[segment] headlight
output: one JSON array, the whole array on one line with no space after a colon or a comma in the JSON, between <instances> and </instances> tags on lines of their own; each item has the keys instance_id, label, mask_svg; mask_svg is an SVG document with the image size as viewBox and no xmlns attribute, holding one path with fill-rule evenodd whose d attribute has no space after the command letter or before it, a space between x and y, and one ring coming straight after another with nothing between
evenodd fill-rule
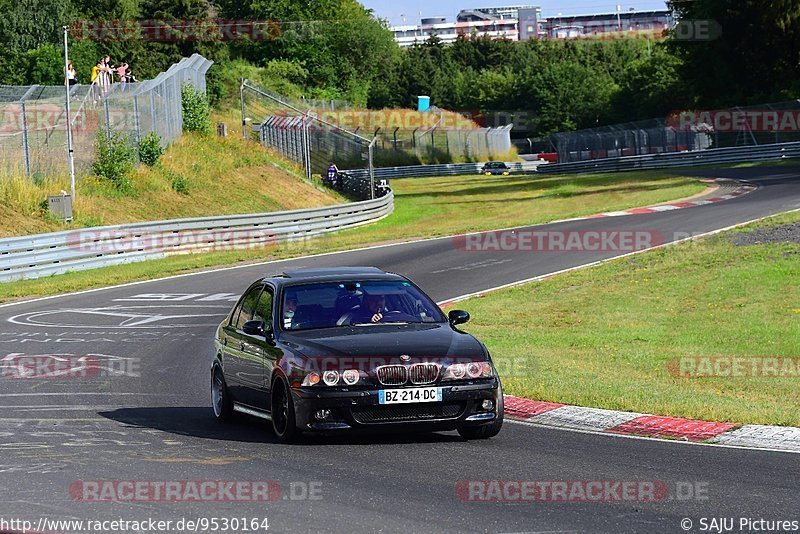
<instances>
[{"instance_id":1,"label":"headlight","mask_svg":"<svg viewBox=\"0 0 800 534\"><path fill-rule=\"evenodd\" d=\"M347 385L354 385L360 380L360 375L359 371L350 369L352 370L347 370L343 372L342 376L344 381Z\"/></svg>"},{"instance_id":2,"label":"headlight","mask_svg":"<svg viewBox=\"0 0 800 534\"><path fill-rule=\"evenodd\" d=\"M311 372L305 377L302 383L302 386L313 386L319 383L321 378L319 374L315 372Z\"/></svg>"},{"instance_id":3,"label":"headlight","mask_svg":"<svg viewBox=\"0 0 800 534\"><path fill-rule=\"evenodd\" d=\"M340 376L338 372L333 370L329 370L324 372L323 377L323 381L326 385L331 386L336 385L339 381L339 376Z\"/></svg>"},{"instance_id":4,"label":"headlight","mask_svg":"<svg viewBox=\"0 0 800 534\"><path fill-rule=\"evenodd\" d=\"M458 380L467 378L471 379L484 378L488 378L493 376L493 370L490 362L472 362L465 364L459 363L453 364L448 366L442 376L442 380Z\"/></svg>"}]
</instances>

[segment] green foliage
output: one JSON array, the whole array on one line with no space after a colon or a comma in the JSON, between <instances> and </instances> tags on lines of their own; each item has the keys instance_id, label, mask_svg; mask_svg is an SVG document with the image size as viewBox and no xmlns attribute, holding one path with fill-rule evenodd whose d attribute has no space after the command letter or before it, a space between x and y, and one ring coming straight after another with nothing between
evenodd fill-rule
<instances>
[{"instance_id":1,"label":"green foliage","mask_svg":"<svg viewBox=\"0 0 800 534\"><path fill-rule=\"evenodd\" d=\"M190 84L186 84L182 87L181 96L183 123L183 130L187 132L197 132L206 134L211 132L211 123L210 106L208 100L204 94L196 89Z\"/></svg>"},{"instance_id":2,"label":"green foliage","mask_svg":"<svg viewBox=\"0 0 800 534\"><path fill-rule=\"evenodd\" d=\"M116 190L125 193L132 191L132 184L128 178L135 165L136 158L135 151L128 137L115 132L110 138L106 135L106 131L102 129L97 132L95 160L92 164L92 172L98 177L112 185Z\"/></svg>"},{"instance_id":3,"label":"green foliage","mask_svg":"<svg viewBox=\"0 0 800 534\"><path fill-rule=\"evenodd\" d=\"M144 164L151 167L157 164L164 153L164 149L162 146L160 136L155 132L150 132L143 138L140 141L138 149L139 156L139 160Z\"/></svg>"},{"instance_id":4,"label":"green foliage","mask_svg":"<svg viewBox=\"0 0 800 534\"><path fill-rule=\"evenodd\" d=\"M721 29L721 34L712 40L674 41L673 51L686 59L680 75L689 85L701 106L719 106L753 104L771 100L795 99L800 89L800 3L796 0L696 0L684 2L674 0L668 3L685 20L715 20Z\"/></svg>"},{"instance_id":5,"label":"green foliage","mask_svg":"<svg viewBox=\"0 0 800 534\"><path fill-rule=\"evenodd\" d=\"M184 175L170 171L169 176L172 190L176 192L183 195L188 195L190 187L188 179Z\"/></svg>"}]
</instances>

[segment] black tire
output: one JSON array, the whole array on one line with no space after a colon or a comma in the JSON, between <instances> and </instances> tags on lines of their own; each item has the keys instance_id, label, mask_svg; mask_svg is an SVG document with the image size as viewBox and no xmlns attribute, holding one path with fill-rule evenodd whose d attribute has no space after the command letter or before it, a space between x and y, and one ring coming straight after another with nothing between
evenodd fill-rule
<instances>
[{"instance_id":1,"label":"black tire","mask_svg":"<svg viewBox=\"0 0 800 534\"><path fill-rule=\"evenodd\" d=\"M484 439L488 439L496 436L500 431L502 427L504 418L504 404L501 390L498 400L497 412L498 416L493 422L486 425L478 426L464 426L457 429L458 433L465 439L469 440Z\"/></svg>"},{"instance_id":2,"label":"black tire","mask_svg":"<svg viewBox=\"0 0 800 534\"><path fill-rule=\"evenodd\" d=\"M212 406L216 419L221 422L228 422L232 420L234 415L233 408L233 401L226 384L221 366L219 364L215 364L212 371L211 376Z\"/></svg>"},{"instance_id":3,"label":"black tire","mask_svg":"<svg viewBox=\"0 0 800 534\"><path fill-rule=\"evenodd\" d=\"M273 431L280 442L285 443L289 443L295 440L299 433L296 427L296 419L293 402L288 385L282 378L276 378L272 385L271 410Z\"/></svg>"}]
</instances>

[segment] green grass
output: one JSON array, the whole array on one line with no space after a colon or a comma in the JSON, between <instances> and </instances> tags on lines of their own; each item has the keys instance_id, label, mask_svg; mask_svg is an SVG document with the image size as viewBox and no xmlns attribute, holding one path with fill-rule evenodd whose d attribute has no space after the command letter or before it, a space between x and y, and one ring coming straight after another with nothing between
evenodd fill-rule
<instances>
[{"instance_id":1,"label":"green grass","mask_svg":"<svg viewBox=\"0 0 800 534\"><path fill-rule=\"evenodd\" d=\"M266 261L355 248L367 245L545 222L564 218L644 205L680 198L702 191L706 186L692 178L650 172L575 176L509 177L462 176L456 177L395 180L392 184L396 194L395 213L389 217L370 225L303 242L287 244L258 250L221 252L171 257L146 262L71 273L42 279L0 284L0 301L61 293L171 275L211 267L228 266L243 262Z\"/></svg>"},{"instance_id":2,"label":"green grass","mask_svg":"<svg viewBox=\"0 0 800 534\"><path fill-rule=\"evenodd\" d=\"M800 357L800 245L788 243L739 247L732 245L727 234L650 252L462 302L457 307L467 309L474 318L465 328L485 341L499 367L507 393L538 400L707 420L800 426L800 377L680 378L668 372L668 365L681 357ZM800 213L792 213L746 227L748 231L756 227L800 221Z\"/></svg>"}]
</instances>

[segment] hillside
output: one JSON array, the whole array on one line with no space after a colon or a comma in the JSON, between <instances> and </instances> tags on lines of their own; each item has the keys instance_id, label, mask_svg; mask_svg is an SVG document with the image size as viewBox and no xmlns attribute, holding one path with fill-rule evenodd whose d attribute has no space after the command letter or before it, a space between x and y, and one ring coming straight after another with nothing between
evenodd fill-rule
<instances>
[{"instance_id":1,"label":"hillside","mask_svg":"<svg viewBox=\"0 0 800 534\"><path fill-rule=\"evenodd\" d=\"M131 176L131 192L123 194L94 177L79 177L75 205L76 222L69 226L54 220L45 213L42 204L47 195L68 189L67 178L47 179L37 184L22 176L3 177L0 181L0 236L5 237L62 230L73 228L175 218L277 211L332 205L346 201L342 197L305 181L301 172L276 154L255 143L243 141L229 123L229 136L225 139L188 133L169 147L160 165L150 168L140 165Z\"/></svg>"}]
</instances>

